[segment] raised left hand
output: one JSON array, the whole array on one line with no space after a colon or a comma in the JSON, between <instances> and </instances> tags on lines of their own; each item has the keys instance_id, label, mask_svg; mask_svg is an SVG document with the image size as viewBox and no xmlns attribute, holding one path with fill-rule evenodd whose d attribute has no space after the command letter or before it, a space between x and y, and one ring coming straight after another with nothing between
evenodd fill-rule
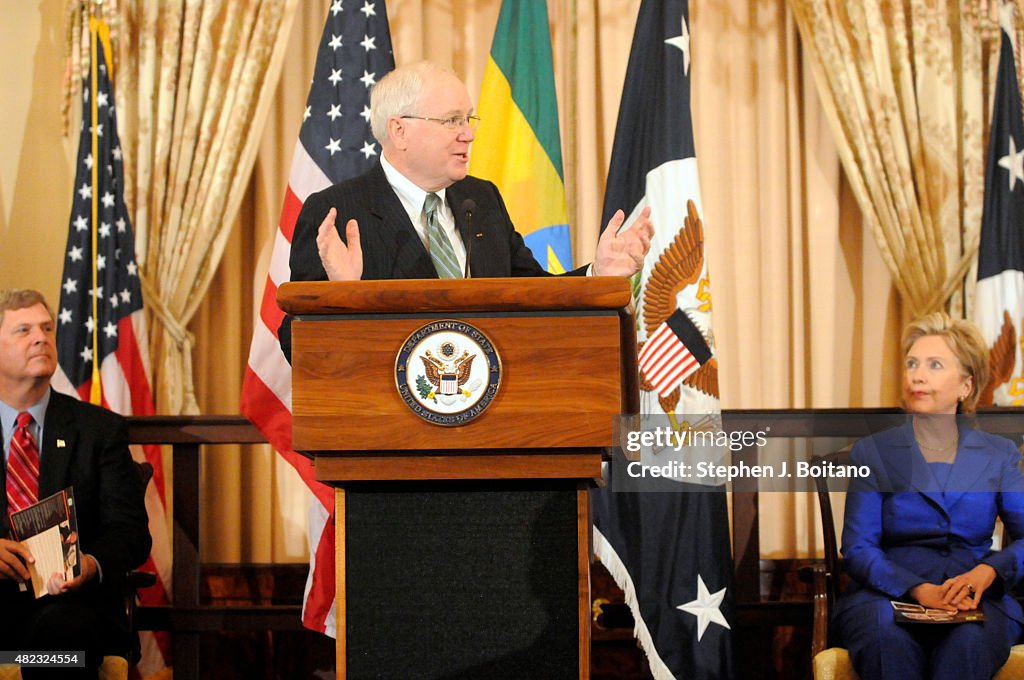
<instances>
[{"instance_id":1,"label":"raised left hand","mask_svg":"<svg viewBox=\"0 0 1024 680\"><path fill-rule=\"evenodd\" d=\"M620 209L614 214L600 238L593 267L593 274L599 276L631 276L640 270L649 249L654 230L650 216L651 208L647 206L627 229L618 232L625 219L625 213Z\"/></svg>"}]
</instances>

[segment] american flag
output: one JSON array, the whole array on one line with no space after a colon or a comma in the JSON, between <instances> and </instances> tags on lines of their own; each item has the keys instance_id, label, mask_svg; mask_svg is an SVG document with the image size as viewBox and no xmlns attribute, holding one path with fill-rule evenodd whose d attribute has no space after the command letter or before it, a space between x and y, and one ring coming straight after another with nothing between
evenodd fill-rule
<instances>
[{"instance_id":1,"label":"american flag","mask_svg":"<svg viewBox=\"0 0 1024 680\"><path fill-rule=\"evenodd\" d=\"M153 415L154 409L147 371L148 360L143 302L132 227L123 197L124 173L111 78L104 53L110 53L109 32L104 22L91 18L92 56L89 75L84 82L82 123L57 325L58 369L52 383L57 390L125 415ZM135 460L148 460L154 467L154 476L146 491L146 504L154 547L143 569L158 574L157 585L139 592L144 605L169 603L171 555L166 519L162 454L158 446L132 447ZM142 637L143 657L137 670L145 677L164 668L169 657L170 641L166 633L143 633Z\"/></svg>"},{"instance_id":2,"label":"american flag","mask_svg":"<svg viewBox=\"0 0 1024 680\"><path fill-rule=\"evenodd\" d=\"M254 331L242 393L241 409L282 456L295 468L318 500L310 507L310 570L306 588L302 622L307 627L335 637L335 611L333 490L316 481L310 461L292 450L291 427L291 370L278 343L277 330L284 316L276 303L277 286L290 279L289 257L295 222L306 197L337 182L365 173L377 160L380 148L371 134L369 119L369 94L374 82L395 67L384 0L332 0L319 46L312 82L295 151L259 315Z\"/></svg>"}]
</instances>

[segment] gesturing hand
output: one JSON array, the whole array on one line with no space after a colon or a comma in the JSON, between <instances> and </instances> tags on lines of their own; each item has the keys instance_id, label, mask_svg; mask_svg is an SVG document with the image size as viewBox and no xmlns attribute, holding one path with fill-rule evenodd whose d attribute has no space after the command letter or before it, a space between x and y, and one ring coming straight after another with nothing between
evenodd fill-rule
<instances>
[{"instance_id":1,"label":"gesturing hand","mask_svg":"<svg viewBox=\"0 0 1024 680\"><path fill-rule=\"evenodd\" d=\"M600 238L593 267L593 274L600 276L631 276L641 269L645 257L650 248L650 244L654 231L650 216L650 206L644 208L635 221L626 230L618 232L625 219L625 213L621 210L616 211Z\"/></svg>"},{"instance_id":2,"label":"gesturing hand","mask_svg":"<svg viewBox=\"0 0 1024 680\"><path fill-rule=\"evenodd\" d=\"M363 267L363 259L358 225L356 220L350 219L346 225L346 234L347 244L340 238L335 223L337 212L335 208L331 208L318 229L316 241L319 256L330 281L352 281L361 279Z\"/></svg>"}]
</instances>

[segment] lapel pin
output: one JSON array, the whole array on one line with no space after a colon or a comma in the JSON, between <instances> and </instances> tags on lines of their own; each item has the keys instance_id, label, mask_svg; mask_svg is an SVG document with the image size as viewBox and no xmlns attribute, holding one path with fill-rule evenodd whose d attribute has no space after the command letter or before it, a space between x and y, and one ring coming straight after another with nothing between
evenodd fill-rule
<instances>
[{"instance_id":1,"label":"lapel pin","mask_svg":"<svg viewBox=\"0 0 1024 680\"><path fill-rule=\"evenodd\" d=\"M57 438L56 443L57 448L65 448L66 444L65 440Z\"/></svg>"}]
</instances>

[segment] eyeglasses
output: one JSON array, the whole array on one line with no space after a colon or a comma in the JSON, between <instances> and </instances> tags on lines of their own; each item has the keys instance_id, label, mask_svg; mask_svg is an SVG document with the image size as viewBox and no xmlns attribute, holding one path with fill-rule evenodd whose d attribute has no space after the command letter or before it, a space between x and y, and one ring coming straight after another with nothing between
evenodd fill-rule
<instances>
[{"instance_id":1,"label":"eyeglasses","mask_svg":"<svg viewBox=\"0 0 1024 680\"><path fill-rule=\"evenodd\" d=\"M480 122L480 117L475 115L456 115L443 118L411 115L402 115L401 118L406 119L414 119L438 122L447 129L452 131L461 130L467 123L471 130L476 130Z\"/></svg>"}]
</instances>

